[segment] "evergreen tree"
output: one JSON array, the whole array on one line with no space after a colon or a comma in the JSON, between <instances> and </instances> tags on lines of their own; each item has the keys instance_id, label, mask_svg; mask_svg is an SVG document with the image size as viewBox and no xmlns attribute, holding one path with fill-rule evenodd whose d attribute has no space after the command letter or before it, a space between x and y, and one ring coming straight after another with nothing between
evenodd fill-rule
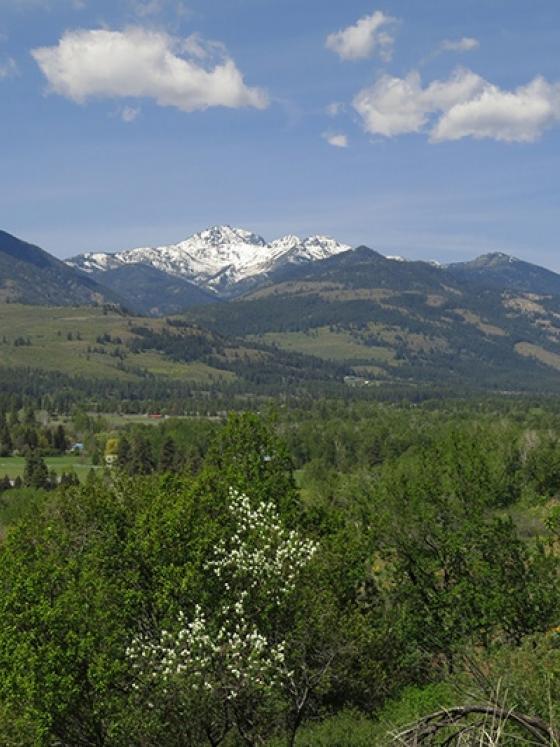
<instances>
[{"instance_id":1,"label":"evergreen tree","mask_svg":"<svg viewBox=\"0 0 560 747\"><path fill-rule=\"evenodd\" d=\"M53 435L53 447L58 453L62 454L66 451L68 444L66 435L65 430L63 425L58 425Z\"/></svg>"},{"instance_id":2,"label":"evergreen tree","mask_svg":"<svg viewBox=\"0 0 560 747\"><path fill-rule=\"evenodd\" d=\"M34 425L36 422L34 409L32 405L28 405L25 409L23 419L24 424L29 425Z\"/></svg>"},{"instance_id":3,"label":"evergreen tree","mask_svg":"<svg viewBox=\"0 0 560 747\"><path fill-rule=\"evenodd\" d=\"M10 455L13 449L13 444L9 428L4 418L3 420L3 425L0 426L0 456L4 457Z\"/></svg>"},{"instance_id":4,"label":"evergreen tree","mask_svg":"<svg viewBox=\"0 0 560 747\"><path fill-rule=\"evenodd\" d=\"M153 472L155 466L151 444L143 434L137 434L132 445L131 474L145 475Z\"/></svg>"},{"instance_id":5,"label":"evergreen tree","mask_svg":"<svg viewBox=\"0 0 560 747\"><path fill-rule=\"evenodd\" d=\"M24 432L22 436L23 442L23 446L32 451L36 450L38 446L38 440L37 431L32 427L27 427Z\"/></svg>"},{"instance_id":6,"label":"evergreen tree","mask_svg":"<svg viewBox=\"0 0 560 747\"><path fill-rule=\"evenodd\" d=\"M79 485L79 480L74 470L69 472L65 472L61 475L60 482L60 487L70 487Z\"/></svg>"},{"instance_id":7,"label":"evergreen tree","mask_svg":"<svg viewBox=\"0 0 560 747\"><path fill-rule=\"evenodd\" d=\"M164 472L170 472L176 467L176 448L174 440L169 436L163 441L159 458L159 471Z\"/></svg>"},{"instance_id":8,"label":"evergreen tree","mask_svg":"<svg viewBox=\"0 0 560 747\"><path fill-rule=\"evenodd\" d=\"M130 474L132 466L131 461L132 453L130 443L126 436L124 436L118 440L117 465L119 469Z\"/></svg>"},{"instance_id":9,"label":"evergreen tree","mask_svg":"<svg viewBox=\"0 0 560 747\"><path fill-rule=\"evenodd\" d=\"M47 466L41 456L35 452L31 452L26 458L24 470L23 482L26 487L41 488L49 488L49 474Z\"/></svg>"}]
</instances>

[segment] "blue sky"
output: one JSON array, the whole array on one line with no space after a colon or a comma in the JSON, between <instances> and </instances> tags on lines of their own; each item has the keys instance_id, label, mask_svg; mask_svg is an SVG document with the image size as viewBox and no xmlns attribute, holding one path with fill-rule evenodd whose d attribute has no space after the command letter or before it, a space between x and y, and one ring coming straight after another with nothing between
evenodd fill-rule
<instances>
[{"instance_id":1,"label":"blue sky","mask_svg":"<svg viewBox=\"0 0 560 747\"><path fill-rule=\"evenodd\" d=\"M36 243L62 258L88 250L111 250L174 242L210 225L224 222L257 231L270 240L286 233L325 233L352 244L364 243L386 253L448 262L499 249L560 271L560 55L560 4L554 0L388 0L384 3L344 0L0 0L0 227Z\"/></svg>"}]
</instances>

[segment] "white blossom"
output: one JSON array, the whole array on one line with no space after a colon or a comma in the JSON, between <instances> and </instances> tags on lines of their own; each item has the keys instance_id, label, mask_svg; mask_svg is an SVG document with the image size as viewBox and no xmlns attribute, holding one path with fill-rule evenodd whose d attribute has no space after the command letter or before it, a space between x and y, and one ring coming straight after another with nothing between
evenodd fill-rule
<instances>
[{"instance_id":1,"label":"white blossom","mask_svg":"<svg viewBox=\"0 0 560 747\"><path fill-rule=\"evenodd\" d=\"M196 606L190 619L182 611L178 616L176 633L162 630L157 640L134 639L126 652L134 668L140 668L154 681L161 681L164 687L178 677L192 691L221 692L227 700L235 699L244 688L270 689L276 687L284 673L285 641L269 639L263 632L262 610L266 609L269 616L279 612L296 587L299 577L317 550L317 544L284 527L273 503L261 502L254 508L248 496L231 489L227 507L236 527L229 539L218 542L204 568L220 582L224 604L206 615L200 606Z\"/></svg>"}]
</instances>

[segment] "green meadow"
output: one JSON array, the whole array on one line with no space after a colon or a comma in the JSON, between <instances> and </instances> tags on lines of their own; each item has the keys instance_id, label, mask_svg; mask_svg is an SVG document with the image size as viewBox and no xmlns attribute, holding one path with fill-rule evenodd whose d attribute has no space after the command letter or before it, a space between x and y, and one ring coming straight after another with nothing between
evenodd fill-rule
<instances>
[{"instance_id":1,"label":"green meadow","mask_svg":"<svg viewBox=\"0 0 560 747\"><path fill-rule=\"evenodd\" d=\"M69 456L47 457L44 460L49 470L54 470L59 474L66 472L74 471L81 480L85 478L91 468L100 470L99 466L92 465L91 461L84 458L67 455ZM23 475L25 463L25 457L14 456L12 457L0 457L0 478L7 474L12 479Z\"/></svg>"}]
</instances>

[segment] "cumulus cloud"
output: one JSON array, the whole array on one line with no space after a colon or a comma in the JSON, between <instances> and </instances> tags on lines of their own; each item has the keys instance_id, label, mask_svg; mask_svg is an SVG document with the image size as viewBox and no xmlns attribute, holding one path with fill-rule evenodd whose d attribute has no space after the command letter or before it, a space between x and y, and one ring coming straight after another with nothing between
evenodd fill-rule
<instances>
[{"instance_id":1,"label":"cumulus cloud","mask_svg":"<svg viewBox=\"0 0 560 747\"><path fill-rule=\"evenodd\" d=\"M397 20L380 11L376 11L372 14L362 18L354 25L329 35L326 40L326 47L337 54L344 60L366 59L377 53L385 62L391 58L394 41L394 37L390 30Z\"/></svg>"},{"instance_id":2,"label":"cumulus cloud","mask_svg":"<svg viewBox=\"0 0 560 747\"><path fill-rule=\"evenodd\" d=\"M188 40L179 39L162 32L133 27L121 31L99 29L67 31L55 46L38 48L31 52L47 80L51 91L81 103L92 97L112 97L153 98L160 106L172 106L186 112L217 106L236 108L246 106L262 109L267 106L267 96L261 89L247 86L234 61L223 52L218 59L194 55Z\"/></svg>"},{"instance_id":3,"label":"cumulus cloud","mask_svg":"<svg viewBox=\"0 0 560 747\"><path fill-rule=\"evenodd\" d=\"M349 143L347 135L342 133L323 133L323 137L326 141L326 142L332 146L340 148L347 148Z\"/></svg>"},{"instance_id":4,"label":"cumulus cloud","mask_svg":"<svg viewBox=\"0 0 560 747\"><path fill-rule=\"evenodd\" d=\"M413 71L404 78L383 75L371 87L361 90L354 99L353 106L360 116L366 132L391 137L408 133L428 132L430 141L437 142L472 137L476 139L488 138L510 142L530 142L536 140L546 128L560 120L560 84L551 84L539 77L528 84L511 91L505 91L469 70L460 68L446 80L436 80L423 88L419 72Z\"/></svg>"},{"instance_id":5,"label":"cumulus cloud","mask_svg":"<svg viewBox=\"0 0 560 747\"><path fill-rule=\"evenodd\" d=\"M469 136L477 139L488 138L509 142L532 142L538 139L546 128L560 121L560 84L551 84L541 77L537 77L527 85L519 87L513 91L505 91L488 83L477 97L456 104L444 113L431 132L431 139L435 142L446 140L457 140Z\"/></svg>"},{"instance_id":6,"label":"cumulus cloud","mask_svg":"<svg viewBox=\"0 0 560 747\"><path fill-rule=\"evenodd\" d=\"M472 51L476 49L480 46L479 42L476 38L468 37L462 37L464 38L453 40L445 40L441 43L440 48L441 51L456 52L460 53Z\"/></svg>"},{"instance_id":7,"label":"cumulus cloud","mask_svg":"<svg viewBox=\"0 0 560 747\"><path fill-rule=\"evenodd\" d=\"M365 128L368 132L389 137L402 134L420 132L426 127L433 112L448 109L457 102L466 100L475 95L484 85L483 79L470 71L460 69L448 81L435 81L426 88L422 87L420 75L415 70L403 78L383 75L370 87L359 92L353 102L354 107L362 118Z\"/></svg>"},{"instance_id":8,"label":"cumulus cloud","mask_svg":"<svg viewBox=\"0 0 560 747\"><path fill-rule=\"evenodd\" d=\"M6 60L4 62L0 62L0 79L13 77L18 74L18 69L17 64L14 59L10 57Z\"/></svg>"}]
</instances>

